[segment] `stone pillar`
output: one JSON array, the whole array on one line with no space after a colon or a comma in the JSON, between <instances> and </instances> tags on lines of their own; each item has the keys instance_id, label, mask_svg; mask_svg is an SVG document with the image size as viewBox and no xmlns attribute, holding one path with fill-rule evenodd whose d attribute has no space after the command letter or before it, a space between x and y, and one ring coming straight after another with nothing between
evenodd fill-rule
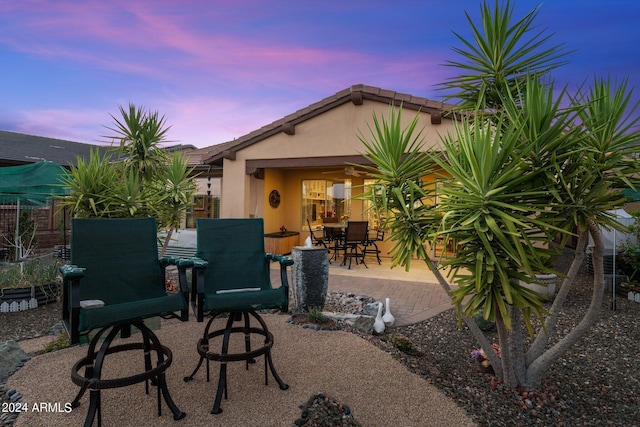
<instances>
[{"instance_id":1,"label":"stone pillar","mask_svg":"<svg viewBox=\"0 0 640 427\"><path fill-rule=\"evenodd\" d=\"M294 261L292 268L293 312L306 312L309 308L316 307L323 308L325 303L328 287L329 266L328 253L327 248L295 246L292 250L292 257Z\"/></svg>"}]
</instances>

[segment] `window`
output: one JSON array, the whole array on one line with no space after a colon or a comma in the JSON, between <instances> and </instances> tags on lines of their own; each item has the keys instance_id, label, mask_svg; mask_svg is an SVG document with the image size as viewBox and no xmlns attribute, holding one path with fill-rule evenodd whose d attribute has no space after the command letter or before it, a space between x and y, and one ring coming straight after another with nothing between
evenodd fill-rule
<instances>
[{"instance_id":1,"label":"window","mask_svg":"<svg viewBox=\"0 0 640 427\"><path fill-rule=\"evenodd\" d=\"M324 218L336 218L341 219L346 215L351 215L351 179L343 180L302 180L301 230L308 230L307 219L313 228L320 227Z\"/></svg>"}]
</instances>

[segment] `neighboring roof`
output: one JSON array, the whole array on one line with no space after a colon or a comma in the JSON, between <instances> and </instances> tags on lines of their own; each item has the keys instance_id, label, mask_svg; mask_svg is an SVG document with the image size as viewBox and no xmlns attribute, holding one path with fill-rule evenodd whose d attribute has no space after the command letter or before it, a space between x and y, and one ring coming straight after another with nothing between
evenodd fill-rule
<instances>
[{"instance_id":1,"label":"neighboring roof","mask_svg":"<svg viewBox=\"0 0 640 427\"><path fill-rule=\"evenodd\" d=\"M191 144L176 144L178 145L173 145L162 147L167 153L171 153L179 151L190 151L195 150L198 148L197 147Z\"/></svg>"},{"instance_id":2,"label":"neighboring roof","mask_svg":"<svg viewBox=\"0 0 640 427\"><path fill-rule=\"evenodd\" d=\"M232 141L226 142L207 147L185 152L185 156L189 158L189 165L192 167L196 167L197 170L208 170L213 163L207 160L214 158L222 158L218 155L232 148L238 143L237 139ZM217 166L221 167L221 163Z\"/></svg>"},{"instance_id":3,"label":"neighboring roof","mask_svg":"<svg viewBox=\"0 0 640 427\"><path fill-rule=\"evenodd\" d=\"M65 167L76 164L76 156L86 159L88 159L91 148L96 148L107 151L108 147L51 138L24 134L0 130L0 166L28 164L45 161L49 161Z\"/></svg>"},{"instance_id":4,"label":"neighboring roof","mask_svg":"<svg viewBox=\"0 0 640 427\"><path fill-rule=\"evenodd\" d=\"M430 114L432 123L436 124L440 123L442 117L452 106L439 101L433 101L425 98L383 89L362 84L352 86L307 107L299 110L235 140L193 151L188 153L191 165L204 164L222 166L222 158L233 158L236 152L280 132L284 132L291 135L295 134L295 126L300 123L346 103L351 102L356 105L361 105L366 99L387 104L402 105L404 109L419 110Z\"/></svg>"}]
</instances>

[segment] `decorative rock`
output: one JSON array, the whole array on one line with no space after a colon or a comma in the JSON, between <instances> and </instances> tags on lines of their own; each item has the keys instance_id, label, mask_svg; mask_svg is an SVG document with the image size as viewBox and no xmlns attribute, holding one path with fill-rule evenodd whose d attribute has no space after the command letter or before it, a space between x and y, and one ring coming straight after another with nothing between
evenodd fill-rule
<instances>
[{"instance_id":1,"label":"decorative rock","mask_svg":"<svg viewBox=\"0 0 640 427\"><path fill-rule=\"evenodd\" d=\"M363 315L357 316L357 318L350 322L345 322L351 325L353 329L362 333L367 334L372 334L374 330L373 326L375 319L374 317Z\"/></svg>"},{"instance_id":2,"label":"decorative rock","mask_svg":"<svg viewBox=\"0 0 640 427\"><path fill-rule=\"evenodd\" d=\"M349 407L340 403L334 399L321 393L310 397L306 404L299 406L302 411L300 418L294 421L294 425L299 426L350 426L357 427L362 425L355 420Z\"/></svg>"},{"instance_id":3,"label":"decorative rock","mask_svg":"<svg viewBox=\"0 0 640 427\"><path fill-rule=\"evenodd\" d=\"M16 370L23 362L25 360L29 358L27 354L21 349L17 342L13 340L0 342L0 378L4 378Z\"/></svg>"},{"instance_id":4,"label":"decorative rock","mask_svg":"<svg viewBox=\"0 0 640 427\"><path fill-rule=\"evenodd\" d=\"M364 306L363 311L362 309L363 314L375 317L377 314L380 302L372 302L374 303L369 303Z\"/></svg>"}]
</instances>

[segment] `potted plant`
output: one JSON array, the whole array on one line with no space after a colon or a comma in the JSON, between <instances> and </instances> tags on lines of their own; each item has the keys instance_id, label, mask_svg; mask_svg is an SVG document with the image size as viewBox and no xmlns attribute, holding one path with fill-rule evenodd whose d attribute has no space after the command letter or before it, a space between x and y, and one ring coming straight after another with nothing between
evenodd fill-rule
<instances>
[{"instance_id":1,"label":"potted plant","mask_svg":"<svg viewBox=\"0 0 640 427\"><path fill-rule=\"evenodd\" d=\"M545 296L548 300L552 300L555 296L557 275L553 273L545 271L536 272L532 282L520 282L523 286ZM553 258L550 256L546 256L543 261L544 268L549 270L547 271L552 271Z\"/></svg>"}]
</instances>

